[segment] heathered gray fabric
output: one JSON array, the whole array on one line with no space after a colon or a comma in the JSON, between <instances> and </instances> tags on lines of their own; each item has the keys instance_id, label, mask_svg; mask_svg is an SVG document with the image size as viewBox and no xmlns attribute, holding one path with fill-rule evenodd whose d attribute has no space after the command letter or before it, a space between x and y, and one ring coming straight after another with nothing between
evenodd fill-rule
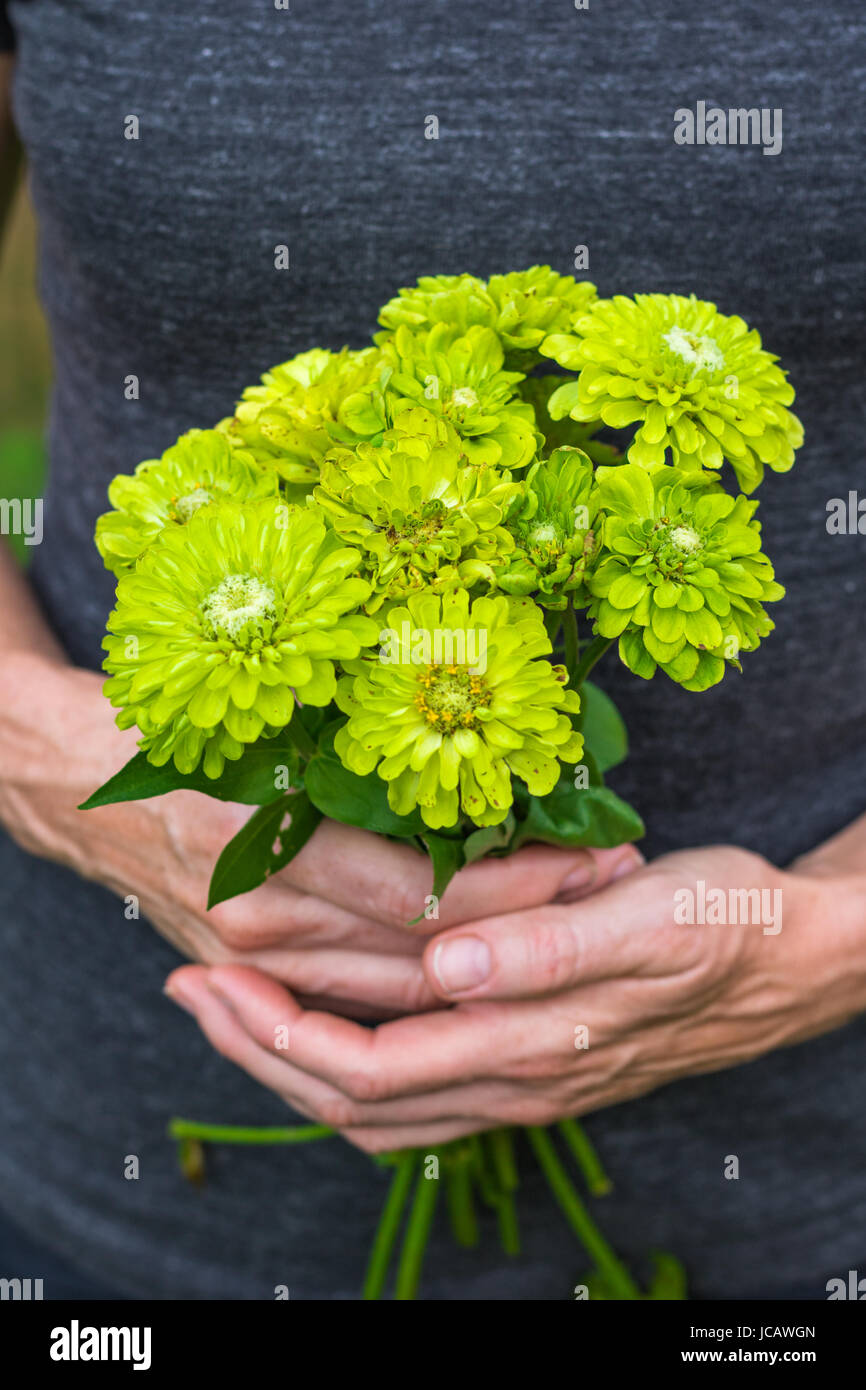
<instances>
[{"instance_id":1,"label":"heathered gray fabric","mask_svg":"<svg viewBox=\"0 0 866 1390\"><path fill-rule=\"evenodd\" d=\"M77 661L95 665L112 590L90 541L110 477L165 448L183 429L217 420L261 369L309 346L364 342L380 302L425 271L496 271L546 260L567 272L576 243L590 246L590 272L602 291L693 290L753 322L791 370L808 439L794 474L764 486L765 540L788 590L775 633L738 678L700 697L603 667L631 727L634 753L616 783L646 813L651 854L698 842L743 842L783 863L865 811L866 789L863 538L827 536L824 504L862 481L864 192L857 96L866 24L856 0L684 7L674 0L576 10L565 1L321 0L283 12L261 3L112 3L108 0L13 0L8 9L19 41L15 109L29 154L41 233L41 287L57 355L46 532L32 574L48 615ZM233 1122L282 1122L284 1108L214 1053L159 990L177 955L144 923L127 922L115 898L3 843L0 860L2 1111L0 1201L33 1233L136 1296L268 1298L284 1282L294 1298L354 1298L387 1180L364 1157L338 1142L299 1151L222 1151L212 1159L210 1186L194 1194L178 1178L163 1126L172 1113ZM589 1121L618 1185L601 1210L610 1235L627 1256L666 1246L685 1258L697 1297L767 1296L800 1284L821 1298L826 1277L866 1262L864 1022L824 1038L729 1072L683 1082ZM428 1297L566 1299L585 1263L536 1177L521 1192L525 1255L512 1264L497 1256L492 1229L481 1252L457 1253L443 1231L434 1240L424 1285ZM784 150L676 147L673 111L697 102L784 109ZM140 1181L122 1180L123 1155L141 1155ZM273 270L276 244L290 245L291 271ZM724 1155L740 1156L740 1181L723 1180ZM141 401L123 399L126 374L140 377ZM122 138L127 114L140 117L140 140ZM425 117L439 117L439 141L424 140Z\"/></svg>"}]
</instances>

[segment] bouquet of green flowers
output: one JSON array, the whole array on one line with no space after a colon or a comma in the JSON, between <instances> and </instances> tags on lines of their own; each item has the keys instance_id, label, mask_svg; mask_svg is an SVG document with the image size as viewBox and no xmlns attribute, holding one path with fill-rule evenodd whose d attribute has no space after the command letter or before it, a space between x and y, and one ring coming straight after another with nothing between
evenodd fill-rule
<instances>
[{"instance_id":1,"label":"bouquet of green flowers","mask_svg":"<svg viewBox=\"0 0 866 1390\"><path fill-rule=\"evenodd\" d=\"M94 806L187 788L257 808L214 867L208 907L254 888L292 860L325 816L409 843L432 860L431 889L416 918L434 917L453 874L484 855L504 856L533 841L568 847L612 847L642 836L641 818L603 782L628 751L625 730L611 699L587 678L612 643L628 670L647 680L659 671L689 692L718 683L774 626L765 606L784 595L762 546L754 493L766 468L786 472L803 437L785 374L744 321L692 296L654 294L599 298L593 285L535 267L482 280L471 275L426 277L385 304L371 346L334 352L315 348L270 370L213 429L191 429L162 455L113 480L95 541L118 586L105 640L106 691L121 727L140 730L139 753L84 805ZM381 1297L409 1204L395 1284L397 1298L414 1297L439 1184L429 1177L441 1169L455 1236L464 1245L477 1240L475 1197L495 1210L505 1251L518 1248L513 1132L503 1129L438 1147L389 1155L395 1174L372 1253L364 1296ZM528 1139L558 1203L595 1264L586 1288L597 1298L685 1297L682 1272L673 1257L661 1256L649 1291L643 1292L597 1229L553 1142L563 1143L593 1195L610 1187L582 1128L568 1117L554 1129L529 1128ZM282 1130L239 1130L176 1120L172 1127L188 1175L201 1171L202 1141L296 1142L329 1133L321 1125ZM741 491L724 486L727 461Z\"/></svg>"}]
</instances>

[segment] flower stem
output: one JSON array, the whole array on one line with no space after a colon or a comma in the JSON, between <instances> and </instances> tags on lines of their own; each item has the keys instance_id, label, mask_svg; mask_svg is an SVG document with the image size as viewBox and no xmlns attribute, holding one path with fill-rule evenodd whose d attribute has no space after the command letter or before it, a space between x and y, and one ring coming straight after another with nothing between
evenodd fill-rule
<instances>
[{"instance_id":1,"label":"flower stem","mask_svg":"<svg viewBox=\"0 0 866 1390\"><path fill-rule=\"evenodd\" d=\"M438 1194L439 1180L426 1177L422 1166L417 1182L397 1272L394 1299L400 1301L412 1301L416 1295Z\"/></svg>"},{"instance_id":2,"label":"flower stem","mask_svg":"<svg viewBox=\"0 0 866 1390\"><path fill-rule=\"evenodd\" d=\"M497 1129L489 1132L487 1136L499 1184L503 1191L510 1192L516 1190L519 1184L518 1174L514 1156L511 1134L508 1129Z\"/></svg>"},{"instance_id":3,"label":"flower stem","mask_svg":"<svg viewBox=\"0 0 866 1390\"><path fill-rule=\"evenodd\" d=\"M390 1259L406 1203L408 1198L417 1157L416 1151L412 1150L400 1156L377 1229L368 1264L362 1296L364 1300L377 1300L381 1298L384 1288Z\"/></svg>"},{"instance_id":4,"label":"flower stem","mask_svg":"<svg viewBox=\"0 0 866 1390\"><path fill-rule=\"evenodd\" d=\"M553 1194L577 1236L616 1296L623 1300L639 1300L640 1291L624 1266L602 1235L570 1181L546 1130L539 1127L528 1127L527 1135Z\"/></svg>"},{"instance_id":5,"label":"flower stem","mask_svg":"<svg viewBox=\"0 0 866 1390\"><path fill-rule=\"evenodd\" d=\"M599 660L612 644L615 639L609 639L597 635L589 644L575 670L571 682L572 688L579 689Z\"/></svg>"},{"instance_id":6,"label":"flower stem","mask_svg":"<svg viewBox=\"0 0 866 1390\"><path fill-rule=\"evenodd\" d=\"M496 1212L501 1245L507 1255L516 1255L521 1251L516 1207L512 1195L518 1185L518 1176L514 1158L510 1131L506 1128L483 1133L479 1138L480 1147L485 1158L484 1167L487 1176L488 1200Z\"/></svg>"},{"instance_id":7,"label":"flower stem","mask_svg":"<svg viewBox=\"0 0 866 1390\"><path fill-rule=\"evenodd\" d=\"M303 758L311 758L316 753L316 744L303 726L297 708L293 713L292 719L286 727L285 732Z\"/></svg>"},{"instance_id":8,"label":"flower stem","mask_svg":"<svg viewBox=\"0 0 866 1390\"><path fill-rule=\"evenodd\" d=\"M577 688L576 678L579 667L579 659L580 647L576 613L573 607L570 603L563 614L563 626L565 646L565 664L569 674L569 685L573 688Z\"/></svg>"},{"instance_id":9,"label":"flower stem","mask_svg":"<svg viewBox=\"0 0 866 1390\"><path fill-rule=\"evenodd\" d=\"M510 1193L503 1193L497 1204L497 1215L501 1245L504 1253L515 1256L520 1253L520 1240L515 1201Z\"/></svg>"},{"instance_id":10,"label":"flower stem","mask_svg":"<svg viewBox=\"0 0 866 1390\"><path fill-rule=\"evenodd\" d=\"M454 1236L458 1244L467 1248L477 1245L479 1237L478 1226L472 1194L472 1183L469 1163L467 1158L457 1158L446 1170L446 1193Z\"/></svg>"},{"instance_id":11,"label":"flower stem","mask_svg":"<svg viewBox=\"0 0 866 1390\"><path fill-rule=\"evenodd\" d=\"M332 1136L336 1132L326 1125L317 1125L277 1128L265 1128L213 1125L176 1118L169 1123L169 1134L176 1139L196 1139L218 1143L234 1143L256 1145L305 1143Z\"/></svg>"},{"instance_id":12,"label":"flower stem","mask_svg":"<svg viewBox=\"0 0 866 1390\"><path fill-rule=\"evenodd\" d=\"M559 1122L558 1127L573 1155L583 1175L591 1194L595 1196L603 1196L613 1190L613 1184L603 1168L598 1155L581 1125L571 1118Z\"/></svg>"}]
</instances>

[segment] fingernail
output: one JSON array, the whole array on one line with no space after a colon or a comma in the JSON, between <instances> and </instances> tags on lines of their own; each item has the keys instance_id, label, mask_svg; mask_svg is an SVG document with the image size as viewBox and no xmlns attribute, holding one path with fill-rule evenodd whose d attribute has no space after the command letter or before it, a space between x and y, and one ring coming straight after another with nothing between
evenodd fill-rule
<instances>
[{"instance_id":1,"label":"fingernail","mask_svg":"<svg viewBox=\"0 0 866 1390\"><path fill-rule=\"evenodd\" d=\"M192 1015L195 1016L196 1010L192 995L184 991L184 987L173 981L164 986L163 992L166 997Z\"/></svg>"},{"instance_id":2,"label":"fingernail","mask_svg":"<svg viewBox=\"0 0 866 1390\"><path fill-rule=\"evenodd\" d=\"M583 851L578 860L560 886L556 895L556 901L561 901L568 898L572 894L589 888L597 877L598 867L595 857Z\"/></svg>"},{"instance_id":3,"label":"fingernail","mask_svg":"<svg viewBox=\"0 0 866 1390\"><path fill-rule=\"evenodd\" d=\"M487 944L480 938L473 936L466 936L438 944L435 950L433 961L434 971L441 986L448 993L459 993L477 987L487 979L491 972L491 955Z\"/></svg>"}]
</instances>

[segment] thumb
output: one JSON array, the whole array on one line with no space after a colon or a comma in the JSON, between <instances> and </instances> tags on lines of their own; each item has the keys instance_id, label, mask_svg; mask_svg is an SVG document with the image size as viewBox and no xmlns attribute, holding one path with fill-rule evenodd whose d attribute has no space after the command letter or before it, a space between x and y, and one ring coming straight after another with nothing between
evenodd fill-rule
<instances>
[{"instance_id":1,"label":"thumb","mask_svg":"<svg viewBox=\"0 0 866 1390\"><path fill-rule=\"evenodd\" d=\"M680 953L675 942L659 943L665 928L648 884L639 884L642 873L573 904L554 903L497 917L488 917L441 933L429 941L423 956L423 969L432 990L442 999L465 1001L533 999L602 980L633 975L648 975L670 970Z\"/></svg>"}]
</instances>

